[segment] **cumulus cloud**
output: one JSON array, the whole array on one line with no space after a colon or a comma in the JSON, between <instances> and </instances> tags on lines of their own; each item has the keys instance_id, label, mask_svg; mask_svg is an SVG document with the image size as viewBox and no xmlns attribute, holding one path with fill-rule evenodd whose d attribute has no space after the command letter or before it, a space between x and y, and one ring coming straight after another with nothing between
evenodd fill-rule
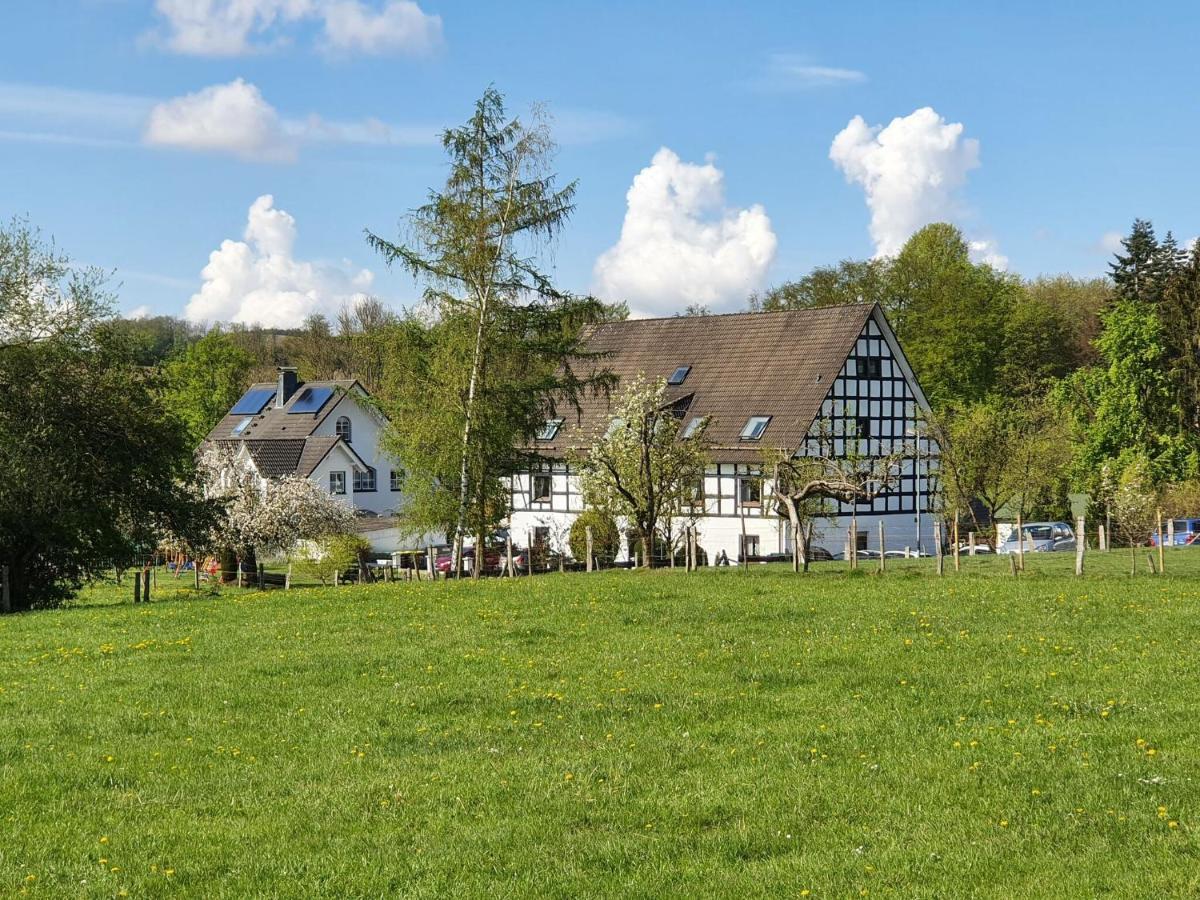
<instances>
[{"instance_id":1,"label":"cumulus cloud","mask_svg":"<svg viewBox=\"0 0 1200 900\"><path fill-rule=\"evenodd\" d=\"M327 50L372 54L394 53L425 54L439 46L442 39L441 16L425 14L414 0L385 0L380 7L358 0L156 0L155 7L165 26L165 32L150 36L176 53L204 56L236 56L269 50L289 40L287 26L314 20L322 23L322 44Z\"/></svg>"},{"instance_id":2,"label":"cumulus cloud","mask_svg":"<svg viewBox=\"0 0 1200 900\"><path fill-rule=\"evenodd\" d=\"M131 310L126 314L125 318L132 320L140 320L150 318L153 314L150 306L142 304Z\"/></svg>"},{"instance_id":3,"label":"cumulus cloud","mask_svg":"<svg viewBox=\"0 0 1200 900\"><path fill-rule=\"evenodd\" d=\"M353 305L364 299L373 282L374 275L367 269L353 270L349 265L335 266L296 259L293 252L297 232L295 219L285 211L275 208L272 195L262 195L250 206L243 241L226 240L212 253L202 272L203 285L190 299L185 310L186 319L197 322L228 321L282 328L299 326L307 316L317 312L331 317L347 304Z\"/></svg>"},{"instance_id":4,"label":"cumulus cloud","mask_svg":"<svg viewBox=\"0 0 1200 900\"><path fill-rule=\"evenodd\" d=\"M972 259L977 263L984 263L1000 271L1007 270L1009 261L1007 256L1000 252L998 245L993 239L977 239L968 241L968 248Z\"/></svg>"},{"instance_id":5,"label":"cumulus cloud","mask_svg":"<svg viewBox=\"0 0 1200 900\"><path fill-rule=\"evenodd\" d=\"M339 0L324 6L324 39L326 48L333 52L356 52L378 55L394 52L418 54L429 54L440 45L442 38L441 17L424 13L418 5L410 0L390 0L377 13L357 0Z\"/></svg>"},{"instance_id":6,"label":"cumulus cloud","mask_svg":"<svg viewBox=\"0 0 1200 900\"><path fill-rule=\"evenodd\" d=\"M205 152L227 153L242 159L263 162L291 162L297 158L299 145L303 143L330 143L407 146L437 144L439 128L431 125L394 126L373 118L353 122L331 121L314 114L301 119L284 119L253 84L237 79L227 84L215 85L154 105L149 114L143 133L143 142L150 145Z\"/></svg>"},{"instance_id":7,"label":"cumulus cloud","mask_svg":"<svg viewBox=\"0 0 1200 900\"><path fill-rule=\"evenodd\" d=\"M947 123L936 111L926 106L907 116L894 118L887 126L868 126L861 116L855 116L834 139L829 154L834 164L844 172L847 181L861 185L871 214L870 231L878 256L895 255L914 231L934 221L952 221L963 212L959 194L971 170L979 166L979 141L963 137L964 126L960 123Z\"/></svg>"},{"instance_id":8,"label":"cumulus cloud","mask_svg":"<svg viewBox=\"0 0 1200 900\"><path fill-rule=\"evenodd\" d=\"M151 110L144 132L144 139L147 144L193 150L225 152L247 160L272 161L292 161L297 156L294 142L285 132L276 110L265 100L257 87L239 78L228 84L216 85L158 104Z\"/></svg>"},{"instance_id":9,"label":"cumulus cloud","mask_svg":"<svg viewBox=\"0 0 1200 900\"><path fill-rule=\"evenodd\" d=\"M743 304L748 294L761 286L776 252L777 240L765 210L758 204L741 210L725 207L723 173L710 160L704 164L687 163L665 146L656 153L650 165L636 175L626 196L627 210L618 242L598 258L594 268L595 292L611 301L627 301L636 315L667 315L690 304L701 304L717 310Z\"/></svg>"}]
</instances>

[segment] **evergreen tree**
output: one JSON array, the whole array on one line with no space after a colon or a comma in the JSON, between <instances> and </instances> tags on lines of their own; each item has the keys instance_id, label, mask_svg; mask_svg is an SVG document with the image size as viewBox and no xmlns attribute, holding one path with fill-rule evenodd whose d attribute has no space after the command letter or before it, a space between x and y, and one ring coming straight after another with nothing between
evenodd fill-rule
<instances>
[{"instance_id":1,"label":"evergreen tree","mask_svg":"<svg viewBox=\"0 0 1200 900\"><path fill-rule=\"evenodd\" d=\"M528 442L560 404L575 405L582 390L602 387L611 380L602 370L578 374L575 369L589 357L579 340L580 323L604 314L602 304L558 290L538 266L539 252L560 233L574 208L575 183L559 188L550 169L554 148L547 126L538 120L530 127L507 117L501 95L490 87L479 100L467 124L445 131L442 142L451 162L447 184L409 217L411 243L397 244L368 232L368 241L391 264L398 264L426 284L424 299L438 326L417 342L431 342L429 364L402 352L422 380L393 386L392 403L416 416L427 415L432 420L428 433L440 443L416 449L403 435L393 434L410 480L424 480L427 489L417 494L454 498L453 534L456 562L472 518L477 536L506 513L498 481L512 472L512 448ZM443 465L420 467L431 451L455 461L452 473ZM402 431L413 427L413 420L393 417ZM413 403L413 388L431 391Z\"/></svg>"},{"instance_id":2,"label":"evergreen tree","mask_svg":"<svg viewBox=\"0 0 1200 900\"><path fill-rule=\"evenodd\" d=\"M1124 253L1116 253L1110 267L1110 275L1118 296L1125 299L1153 302L1157 299L1161 261L1160 246L1151 223L1147 220L1135 219L1129 236L1123 238L1121 242Z\"/></svg>"}]
</instances>

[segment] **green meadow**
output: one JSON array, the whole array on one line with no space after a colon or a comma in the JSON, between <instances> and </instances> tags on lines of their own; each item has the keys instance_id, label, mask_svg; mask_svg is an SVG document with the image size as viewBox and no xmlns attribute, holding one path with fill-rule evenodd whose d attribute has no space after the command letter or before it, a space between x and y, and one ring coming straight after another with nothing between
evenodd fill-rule
<instances>
[{"instance_id":1,"label":"green meadow","mask_svg":"<svg viewBox=\"0 0 1200 900\"><path fill-rule=\"evenodd\" d=\"M824 563L803 577L778 569L548 575L529 579L209 593L161 578L155 601L133 607L124 587L96 585L70 608L0 618L0 894L52 897L560 897L593 896L1025 897L1168 896L1200 892L1200 550L1169 551L1167 575L1128 577L1129 554L1090 555L1085 577L1072 577L1070 554L1030 558L1030 572L1014 579L1006 561L974 559L938 579L931 560L891 563L886 575Z\"/></svg>"}]
</instances>

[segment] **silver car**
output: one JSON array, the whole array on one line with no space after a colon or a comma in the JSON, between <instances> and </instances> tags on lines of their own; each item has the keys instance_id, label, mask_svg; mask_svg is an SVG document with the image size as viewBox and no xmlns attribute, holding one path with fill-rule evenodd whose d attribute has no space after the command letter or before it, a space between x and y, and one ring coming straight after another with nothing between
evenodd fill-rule
<instances>
[{"instance_id":1,"label":"silver car","mask_svg":"<svg viewBox=\"0 0 1200 900\"><path fill-rule=\"evenodd\" d=\"M1016 530L996 549L999 554L1016 554L1020 548L1024 553L1037 552L1072 551L1076 550L1076 540L1071 526L1064 522L1035 522L1023 524L1022 528L1023 542Z\"/></svg>"}]
</instances>

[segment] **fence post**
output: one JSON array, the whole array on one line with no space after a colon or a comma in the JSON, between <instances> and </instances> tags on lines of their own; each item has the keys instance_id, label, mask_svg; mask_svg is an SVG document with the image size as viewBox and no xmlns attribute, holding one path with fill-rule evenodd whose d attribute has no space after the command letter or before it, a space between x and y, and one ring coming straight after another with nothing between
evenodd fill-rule
<instances>
[{"instance_id":1,"label":"fence post","mask_svg":"<svg viewBox=\"0 0 1200 900\"><path fill-rule=\"evenodd\" d=\"M593 544L593 530L591 525L585 526L586 556L586 572L592 572L594 567Z\"/></svg>"},{"instance_id":2,"label":"fence post","mask_svg":"<svg viewBox=\"0 0 1200 900\"><path fill-rule=\"evenodd\" d=\"M431 581L436 581L436 569L433 551L433 545L429 544L427 547L426 564L427 573Z\"/></svg>"},{"instance_id":3,"label":"fence post","mask_svg":"<svg viewBox=\"0 0 1200 900\"><path fill-rule=\"evenodd\" d=\"M748 558L746 536L746 527L745 516L743 512L740 518L741 536L741 544L739 556L740 565L748 570Z\"/></svg>"},{"instance_id":4,"label":"fence post","mask_svg":"<svg viewBox=\"0 0 1200 900\"><path fill-rule=\"evenodd\" d=\"M285 574L285 578L284 589L289 591L291 586L292 570L292 565L293 564L289 563Z\"/></svg>"},{"instance_id":5,"label":"fence post","mask_svg":"<svg viewBox=\"0 0 1200 900\"><path fill-rule=\"evenodd\" d=\"M1156 512L1156 531L1158 554L1158 574L1163 574L1165 561L1164 552L1162 510L1158 509Z\"/></svg>"},{"instance_id":6,"label":"fence post","mask_svg":"<svg viewBox=\"0 0 1200 900\"><path fill-rule=\"evenodd\" d=\"M11 612L11 592L9 574L9 568L6 564L0 567L0 612L6 613Z\"/></svg>"},{"instance_id":7,"label":"fence post","mask_svg":"<svg viewBox=\"0 0 1200 900\"><path fill-rule=\"evenodd\" d=\"M1174 548L1176 546L1175 539L1174 518L1169 518L1166 524L1167 546Z\"/></svg>"},{"instance_id":8,"label":"fence post","mask_svg":"<svg viewBox=\"0 0 1200 900\"><path fill-rule=\"evenodd\" d=\"M881 517L878 522L879 550L879 573L882 574L885 572L886 543L885 538L885 526Z\"/></svg>"},{"instance_id":9,"label":"fence post","mask_svg":"<svg viewBox=\"0 0 1200 900\"><path fill-rule=\"evenodd\" d=\"M907 545L904 548L904 558L906 559L910 558L911 547Z\"/></svg>"},{"instance_id":10,"label":"fence post","mask_svg":"<svg viewBox=\"0 0 1200 900\"><path fill-rule=\"evenodd\" d=\"M260 591L265 589L265 564L261 563L257 563L257 574L258 588Z\"/></svg>"},{"instance_id":11,"label":"fence post","mask_svg":"<svg viewBox=\"0 0 1200 900\"><path fill-rule=\"evenodd\" d=\"M960 571L960 560L959 543L960 541L958 516L956 509L953 527L953 557L955 573Z\"/></svg>"},{"instance_id":12,"label":"fence post","mask_svg":"<svg viewBox=\"0 0 1200 900\"><path fill-rule=\"evenodd\" d=\"M937 557L937 574L941 577L944 573L944 558L942 546L942 521L935 521L934 525L935 535L935 546Z\"/></svg>"},{"instance_id":13,"label":"fence post","mask_svg":"<svg viewBox=\"0 0 1200 900\"><path fill-rule=\"evenodd\" d=\"M1086 542L1085 517L1081 516L1077 518L1076 543L1076 551L1075 574L1078 576L1082 576L1084 569L1084 561Z\"/></svg>"},{"instance_id":14,"label":"fence post","mask_svg":"<svg viewBox=\"0 0 1200 900\"><path fill-rule=\"evenodd\" d=\"M1099 551L1104 552L1108 550L1106 529L1104 524L1100 524L1098 528L1098 547Z\"/></svg>"},{"instance_id":15,"label":"fence post","mask_svg":"<svg viewBox=\"0 0 1200 900\"><path fill-rule=\"evenodd\" d=\"M1017 535L1018 539L1017 546L1017 566L1020 571L1024 572L1024 537L1022 516L1018 512L1017 519Z\"/></svg>"},{"instance_id":16,"label":"fence post","mask_svg":"<svg viewBox=\"0 0 1200 900\"><path fill-rule=\"evenodd\" d=\"M200 588L200 574L201 560L197 558L193 560L194 588L199 591Z\"/></svg>"},{"instance_id":17,"label":"fence post","mask_svg":"<svg viewBox=\"0 0 1200 900\"><path fill-rule=\"evenodd\" d=\"M134 569L133 588L133 603L136 604L140 603L142 598L142 571Z\"/></svg>"},{"instance_id":18,"label":"fence post","mask_svg":"<svg viewBox=\"0 0 1200 900\"><path fill-rule=\"evenodd\" d=\"M974 557L976 554L976 536L974 531L970 531L968 534L968 553L969 557Z\"/></svg>"},{"instance_id":19,"label":"fence post","mask_svg":"<svg viewBox=\"0 0 1200 900\"><path fill-rule=\"evenodd\" d=\"M152 578L151 569L148 568L143 571L143 602L150 602L151 598L151 590Z\"/></svg>"},{"instance_id":20,"label":"fence post","mask_svg":"<svg viewBox=\"0 0 1200 900\"><path fill-rule=\"evenodd\" d=\"M857 532L858 534L856 513L852 513L851 520L851 540L850 544L851 562L851 569L858 569L857 545L858 541Z\"/></svg>"}]
</instances>

